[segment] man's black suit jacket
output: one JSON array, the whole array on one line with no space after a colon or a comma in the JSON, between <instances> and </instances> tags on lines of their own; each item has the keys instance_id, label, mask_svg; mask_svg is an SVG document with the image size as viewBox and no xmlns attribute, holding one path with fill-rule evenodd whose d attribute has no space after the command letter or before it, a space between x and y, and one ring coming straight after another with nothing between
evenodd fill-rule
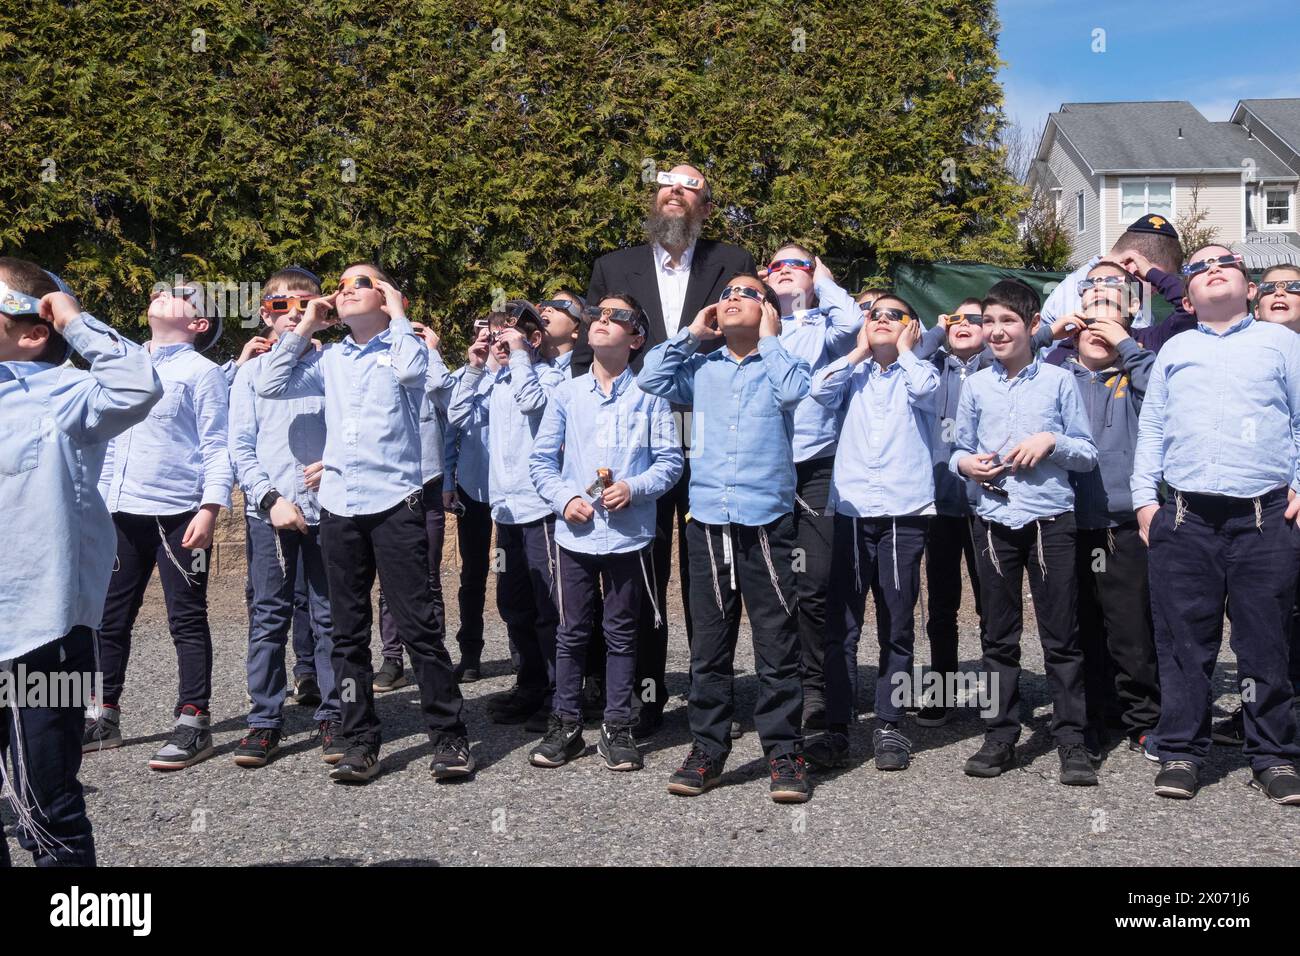
<instances>
[{"instance_id":1,"label":"man's black suit jacket","mask_svg":"<svg viewBox=\"0 0 1300 956\"><path fill-rule=\"evenodd\" d=\"M633 359L632 367L639 372L642 357L652 348L667 339L652 246L645 244L608 253L596 260L586 296L589 305L596 305L605 295L624 291L638 300L648 316L649 332L645 345ZM679 328L686 328L705 305L718 300L727 280L736 273L756 271L754 260L748 252L731 244L701 238L696 242ZM584 327L575 346L571 374L576 377L589 371L592 359ZM723 341L720 337L700 350L709 351L722 345Z\"/></svg>"}]
</instances>

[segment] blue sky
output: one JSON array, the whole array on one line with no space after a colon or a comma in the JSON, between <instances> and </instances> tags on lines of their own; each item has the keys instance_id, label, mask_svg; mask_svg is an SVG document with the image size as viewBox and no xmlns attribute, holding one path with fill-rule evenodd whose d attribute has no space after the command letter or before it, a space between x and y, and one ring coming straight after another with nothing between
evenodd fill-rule
<instances>
[{"instance_id":1,"label":"blue sky","mask_svg":"<svg viewBox=\"0 0 1300 956\"><path fill-rule=\"evenodd\" d=\"M1062 103L1125 100L1189 100L1211 121L1227 120L1239 98L1300 97L1300 4L1293 0L1185 0L1181 3L1107 0L1080 3L1063 0L997 0L1002 29L998 44L1008 117L1034 130ZM1093 52L1093 31L1105 30L1105 52Z\"/></svg>"}]
</instances>

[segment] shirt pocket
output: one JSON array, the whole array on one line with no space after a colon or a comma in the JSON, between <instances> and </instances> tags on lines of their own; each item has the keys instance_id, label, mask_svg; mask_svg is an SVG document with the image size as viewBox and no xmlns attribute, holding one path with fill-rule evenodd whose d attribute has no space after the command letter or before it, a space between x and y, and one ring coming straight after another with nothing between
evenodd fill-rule
<instances>
[{"instance_id":1,"label":"shirt pocket","mask_svg":"<svg viewBox=\"0 0 1300 956\"><path fill-rule=\"evenodd\" d=\"M39 467L42 439L46 424L44 419L34 418L16 423L11 426L0 425L0 477L11 477L31 471Z\"/></svg>"},{"instance_id":2,"label":"shirt pocket","mask_svg":"<svg viewBox=\"0 0 1300 956\"><path fill-rule=\"evenodd\" d=\"M163 420L175 418L178 413L185 388L181 383L169 382L164 384L164 393L162 397L150 410L149 417Z\"/></svg>"},{"instance_id":3,"label":"shirt pocket","mask_svg":"<svg viewBox=\"0 0 1300 956\"><path fill-rule=\"evenodd\" d=\"M769 418L781 415L782 410L776 401L775 395L765 375L761 371L744 384L740 416L742 420L747 417Z\"/></svg>"}]
</instances>

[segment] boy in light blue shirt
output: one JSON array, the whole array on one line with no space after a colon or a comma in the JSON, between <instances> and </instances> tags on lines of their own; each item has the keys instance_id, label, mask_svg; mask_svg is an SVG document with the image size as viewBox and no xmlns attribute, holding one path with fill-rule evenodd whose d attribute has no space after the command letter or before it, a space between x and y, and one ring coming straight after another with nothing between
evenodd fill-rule
<instances>
[{"instance_id":1,"label":"boy in light blue shirt","mask_svg":"<svg viewBox=\"0 0 1300 956\"><path fill-rule=\"evenodd\" d=\"M73 700L0 701L0 779L18 813L18 840L38 865L94 866L94 840L78 778L85 708L96 676L93 630L99 627L116 551L114 523L96 488L107 442L142 419L164 392L147 353L82 311L78 302L34 262L0 257L0 512L5 515L6 544L21 562L0 594L0 668L19 690L44 677L45 686L78 688ZM64 364L70 348L91 364L88 372ZM10 865L6 838L0 826L0 869Z\"/></svg>"},{"instance_id":2,"label":"boy in light blue shirt","mask_svg":"<svg viewBox=\"0 0 1300 956\"><path fill-rule=\"evenodd\" d=\"M153 770L180 770L213 755L209 712L213 647L208 620L207 589L213 532L218 511L229 504L234 477L228 451L228 385L220 368L197 351L195 342L213 337L220 319L200 314L201 288L192 284L155 290L147 312L152 337L146 347L166 392L144 421L114 438L109 447L98 487L114 518L118 539L117 563L106 597L100 643L105 690L96 715L87 721L84 744L88 751L121 745L120 700L124 687L133 627L151 576L156 565L168 610L168 623L177 653L180 679L173 734L148 763Z\"/></svg>"},{"instance_id":3,"label":"boy in light blue shirt","mask_svg":"<svg viewBox=\"0 0 1300 956\"><path fill-rule=\"evenodd\" d=\"M758 277L741 273L729 279L719 302L699 310L692 323L646 355L637 383L647 392L692 408L692 449L698 449L690 470L688 540L690 557L691 675L688 712L694 744L668 785L669 793L693 797L718 784L731 744L735 640L742 598L751 623L760 686L753 717L768 764L771 798L777 802L804 802L811 796L802 752L802 691L798 674L799 652L795 590L793 517L795 474L792 446L794 411L809 392L809 363L785 350L780 339L779 299ZM701 343L725 337L725 347L701 355Z\"/></svg>"},{"instance_id":4,"label":"boy in light blue shirt","mask_svg":"<svg viewBox=\"0 0 1300 956\"><path fill-rule=\"evenodd\" d=\"M603 587L602 607L606 701L598 750L610 770L639 770L643 763L632 733L632 701L635 683L637 626L643 598L654 602L648 548L655 536L656 500L679 480L684 461L669 403L640 390L628 365L632 351L642 345L649 325L639 304L625 293L611 294L587 311L588 341L594 354L590 372L560 384L550 399L530 457L530 471L538 491L561 519L555 526L556 599L560 618L557 640L555 703L545 737L529 756L534 766L557 767L583 752L581 689L597 600Z\"/></svg>"},{"instance_id":5,"label":"boy in light blue shirt","mask_svg":"<svg viewBox=\"0 0 1300 956\"><path fill-rule=\"evenodd\" d=\"M1212 244L1194 252L1184 266L1185 308L1196 317L1197 326L1170 339L1158 353L1140 416L1131 490L1140 535L1148 542L1152 606L1161 696L1155 751L1163 765L1154 782L1157 796L1193 799L1210 743L1211 679L1221 643L1225 601L1231 605L1232 644L1242 685L1244 752L1251 762L1253 786L1277 803L1300 806L1300 781L1294 764L1300 755L1288 667L1288 627L1300 563L1300 534L1294 524L1300 509L1297 463L1300 459L1300 339L1285 326L1256 320L1248 306L1256 291L1238 254ZM1171 492L1163 505L1158 496L1162 480Z\"/></svg>"},{"instance_id":6,"label":"boy in light blue shirt","mask_svg":"<svg viewBox=\"0 0 1300 956\"><path fill-rule=\"evenodd\" d=\"M341 721L337 736L345 750L329 775L338 782L366 782L377 774L382 727L375 711L370 643L373 614L371 591L378 573L419 686L422 713L434 751L429 773L438 781L468 777L476 769L462 716L462 701L433 607L424 508L419 410L427 382L429 351L405 315L405 299L381 268L365 262L346 267L333 294L311 300L297 330L284 334L256 385L260 396L285 400L324 395L327 431L320 488L321 536L333 617L334 672L341 699ZM312 331L338 323L347 324L351 334L317 352L310 343Z\"/></svg>"},{"instance_id":7,"label":"boy in light blue shirt","mask_svg":"<svg viewBox=\"0 0 1300 956\"><path fill-rule=\"evenodd\" d=\"M913 619L928 524L935 507L929 440L940 376L933 366L912 354L922 327L911 304L894 295L877 297L852 352L824 367L813 379L811 397L843 417L842 439L836 458L828 507L835 517L825 636L828 732L806 746L810 766L840 766L849 754L848 728L857 694L857 649L869 590L876 596L880 650L874 709L878 725L873 734L874 761L878 770L905 770L910 763L911 742L900 730L905 707L912 703L911 684L914 641Z\"/></svg>"},{"instance_id":8,"label":"boy in light blue shirt","mask_svg":"<svg viewBox=\"0 0 1300 956\"><path fill-rule=\"evenodd\" d=\"M830 579L833 519L827 508L841 418L838 410L826 407L809 395L795 409L793 444L796 478L794 518L796 545L803 557L803 568L797 576L798 600L797 614L801 649L800 672L804 698L802 721L805 730L825 727L825 682L823 662L827 591ZM783 348L807 361L814 375L829 363L851 352L864 316L851 295L835 283L833 275L820 259L800 244L789 243L779 247L760 276L770 284L780 300Z\"/></svg>"},{"instance_id":9,"label":"boy in light blue shirt","mask_svg":"<svg viewBox=\"0 0 1300 956\"><path fill-rule=\"evenodd\" d=\"M996 777L1015 764L1015 745L1020 735L1019 691L1023 572L1032 564L1030 585L1053 703L1052 729L1061 765L1060 784L1095 785L1098 781L1084 745L1085 708L1082 653L1076 615L1074 494L1068 473L1092 471L1098 455L1072 375L1033 356L1032 337L1040 323L1038 294L1022 282L1004 279L991 288L983 302L983 330L994 364L967 379L960 399L951 469L980 486L974 532L984 616L984 681L996 704L986 720L985 744L964 766L968 776Z\"/></svg>"},{"instance_id":10,"label":"boy in light blue shirt","mask_svg":"<svg viewBox=\"0 0 1300 956\"><path fill-rule=\"evenodd\" d=\"M323 759L331 764L343 755L334 739L340 716L339 695L333 678L330 606L324 561L319 542L320 509L316 492L320 472L312 467L322 460L326 439L324 397L310 394L288 402L260 397L256 391L269 359L268 350L259 352L239 367L231 392L229 450L244 495L249 584L252 594L249 607L248 691L252 706L248 718L249 730L233 753L236 765L252 768L264 766L279 749L286 691L285 652L294 619L297 583L300 572L305 580L314 641L312 667L321 698L314 717L320 729ZM267 342L272 349L297 328L309 302L320 295L320 287L298 270L286 269L273 274L264 285L260 319L268 326Z\"/></svg>"},{"instance_id":11,"label":"boy in light blue shirt","mask_svg":"<svg viewBox=\"0 0 1300 956\"><path fill-rule=\"evenodd\" d=\"M489 718L498 723L522 724L531 732L544 732L550 717L555 676L555 634L558 618L553 592L553 545L555 516L549 504L539 496L529 473L529 455L552 391L565 376L540 356L545 326L534 308L521 300L511 300L503 313L490 313L488 340L476 339L468 351L468 364L454 391L448 413L450 423L460 428L470 421L490 349L499 363L487 399L489 454L489 493L503 565L497 584L497 605L519 660L516 688L489 704Z\"/></svg>"}]
</instances>

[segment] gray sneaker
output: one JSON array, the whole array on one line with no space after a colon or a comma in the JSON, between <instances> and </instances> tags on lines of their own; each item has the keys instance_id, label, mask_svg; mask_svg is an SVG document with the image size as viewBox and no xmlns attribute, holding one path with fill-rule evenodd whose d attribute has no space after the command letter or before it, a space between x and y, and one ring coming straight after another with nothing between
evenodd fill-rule
<instances>
[{"instance_id":1,"label":"gray sneaker","mask_svg":"<svg viewBox=\"0 0 1300 956\"><path fill-rule=\"evenodd\" d=\"M151 769L165 771L184 769L212 756L215 751L210 726L210 716L199 711L197 707L188 704L183 707L170 738L148 763Z\"/></svg>"},{"instance_id":2,"label":"gray sneaker","mask_svg":"<svg viewBox=\"0 0 1300 956\"><path fill-rule=\"evenodd\" d=\"M94 710L88 709L83 732L82 754L120 747L124 741L120 729L120 710L115 707L96 706Z\"/></svg>"},{"instance_id":3,"label":"gray sneaker","mask_svg":"<svg viewBox=\"0 0 1300 956\"><path fill-rule=\"evenodd\" d=\"M380 670L374 675L372 687L374 693L385 693L399 689L409 684L409 679L405 673L402 661L385 658Z\"/></svg>"}]
</instances>

